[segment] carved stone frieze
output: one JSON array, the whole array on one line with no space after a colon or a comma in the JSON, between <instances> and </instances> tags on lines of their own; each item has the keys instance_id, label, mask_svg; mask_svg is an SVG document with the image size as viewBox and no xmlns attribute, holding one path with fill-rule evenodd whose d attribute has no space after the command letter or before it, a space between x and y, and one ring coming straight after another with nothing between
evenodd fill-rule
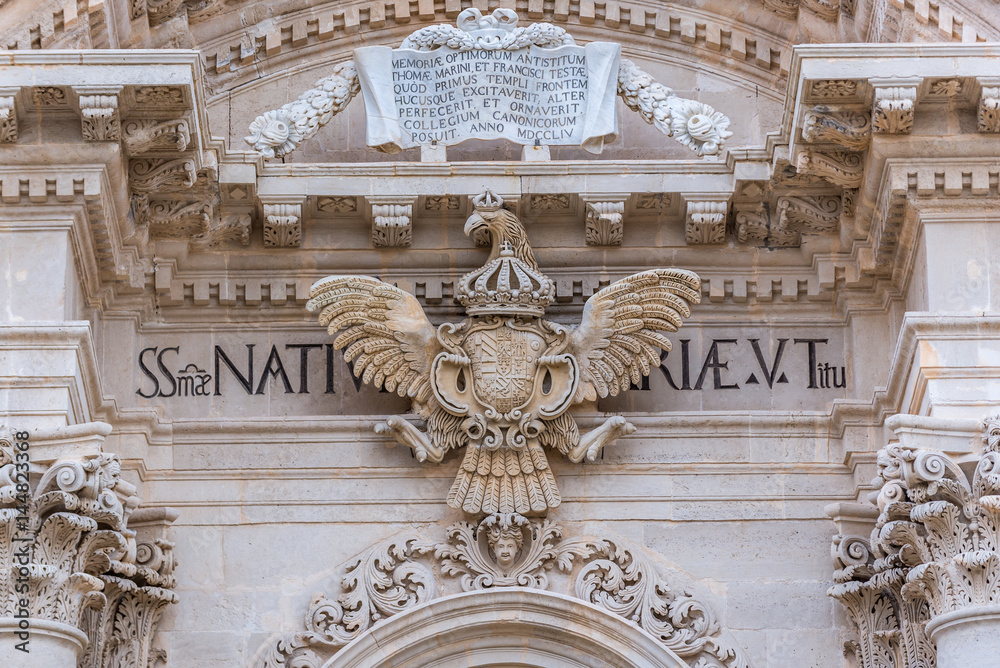
<instances>
[{"instance_id":1,"label":"carved stone frieze","mask_svg":"<svg viewBox=\"0 0 1000 668\"><path fill-rule=\"evenodd\" d=\"M121 128L119 114L119 95L121 87L103 87L99 88L83 87L73 87L78 96L82 125L83 138L88 141L117 141L121 139Z\"/></svg>"},{"instance_id":2,"label":"carved stone frieze","mask_svg":"<svg viewBox=\"0 0 1000 668\"><path fill-rule=\"evenodd\" d=\"M623 219L625 204L624 195L620 200L610 201L585 201L586 209L586 244L596 246L621 246L623 238Z\"/></svg>"},{"instance_id":3,"label":"carved stone frieze","mask_svg":"<svg viewBox=\"0 0 1000 668\"><path fill-rule=\"evenodd\" d=\"M412 228L413 206L417 197L391 198L374 197L370 199L372 206L372 242L375 247L409 247L412 241Z\"/></svg>"},{"instance_id":4,"label":"carved stone frieze","mask_svg":"<svg viewBox=\"0 0 1000 668\"><path fill-rule=\"evenodd\" d=\"M461 203L458 197L445 195L433 195L425 198L424 208L428 211L455 211L460 209Z\"/></svg>"},{"instance_id":5,"label":"carved stone frieze","mask_svg":"<svg viewBox=\"0 0 1000 668\"><path fill-rule=\"evenodd\" d=\"M565 538L566 529L546 519L530 519L515 513L493 513L477 523L462 522L449 526L442 537L412 533L388 540L367 549L343 576L341 593L335 598L316 595L305 618L305 632L284 635L261 648L251 664L256 668L320 667L340 649L386 619L439 598L461 592L512 587L557 591L550 574L560 572L559 586L567 595L589 602L643 629L691 666L749 667L743 651L729 639L710 607L690 590L681 577L664 572L642 549L620 540L587 536Z\"/></svg>"},{"instance_id":6,"label":"carved stone frieze","mask_svg":"<svg viewBox=\"0 0 1000 668\"><path fill-rule=\"evenodd\" d=\"M185 106L184 92L180 87L166 86L139 86L134 89L135 103L141 107L155 108L161 110Z\"/></svg>"},{"instance_id":7,"label":"carved stone frieze","mask_svg":"<svg viewBox=\"0 0 1000 668\"><path fill-rule=\"evenodd\" d=\"M869 114L852 109L820 105L814 107L805 113L802 131L803 139L808 142L832 142L850 150L860 151L867 148L871 138L872 124Z\"/></svg>"},{"instance_id":8,"label":"carved stone frieze","mask_svg":"<svg viewBox=\"0 0 1000 668\"><path fill-rule=\"evenodd\" d=\"M131 155L135 155L153 151L182 151L187 148L191 140L189 126L185 118L162 121L143 119L129 120L124 124L122 136L126 151Z\"/></svg>"},{"instance_id":9,"label":"carved stone frieze","mask_svg":"<svg viewBox=\"0 0 1000 668\"><path fill-rule=\"evenodd\" d=\"M713 244L725 242L726 220L728 201L688 201L686 210L685 239L687 244Z\"/></svg>"},{"instance_id":10,"label":"carved stone frieze","mask_svg":"<svg viewBox=\"0 0 1000 668\"><path fill-rule=\"evenodd\" d=\"M668 193L640 193L637 198L636 203L636 210L653 211L661 212L669 206L671 202L671 195Z\"/></svg>"},{"instance_id":11,"label":"carved stone frieze","mask_svg":"<svg viewBox=\"0 0 1000 668\"><path fill-rule=\"evenodd\" d=\"M301 243L302 231L301 227L302 209L301 203L263 203L263 238L265 246L274 247L298 247Z\"/></svg>"},{"instance_id":12,"label":"carved stone frieze","mask_svg":"<svg viewBox=\"0 0 1000 668\"><path fill-rule=\"evenodd\" d=\"M986 133L1000 133L1000 81L996 81L994 85L983 85L981 91L980 97L977 108L978 131Z\"/></svg>"},{"instance_id":13,"label":"carved stone frieze","mask_svg":"<svg viewBox=\"0 0 1000 668\"><path fill-rule=\"evenodd\" d=\"M0 88L0 143L13 143L17 141L18 137L17 111L15 98L19 90L18 88Z\"/></svg>"},{"instance_id":14,"label":"carved stone frieze","mask_svg":"<svg viewBox=\"0 0 1000 668\"><path fill-rule=\"evenodd\" d=\"M875 90L872 120L872 128L874 132L889 134L906 134L912 132L917 93L917 88L913 86L893 86L876 86Z\"/></svg>"},{"instance_id":15,"label":"carved stone frieze","mask_svg":"<svg viewBox=\"0 0 1000 668\"><path fill-rule=\"evenodd\" d=\"M198 176L194 159L186 156L181 158L132 158L129 162L129 183L134 193L151 194L166 188L175 188L186 189L194 185L197 180Z\"/></svg>"},{"instance_id":16,"label":"carved stone frieze","mask_svg":"<svg viewBox=\"0 0 1000 668\"><path fill-rule=\"evenodd\" d=\"M847 188L856 188L861 185L864 175L864 166L863 154L845 151L803 151L798 156L796 163L797 172L815 175L820 177L829 182Z\"/></svg>"},{"instance_id":17,"label":"carved stone frieze","mask_svg":"<svg viewBox=\"0 0 1000 668\"><path fill-rule=\"evenodd\" d=\"M606 445L636 429L621 416L614 416L582 436L568 408L576 402L616 395L637 383L659 362L659 350L672 346L660 331L675 331L690 314L689 304L700 301L701 280L693 273L676 269L654 269L622 279L595 293L588 301L580 327L570 329L542 318L546 309L555 299L555 284L539 270L523 226L496 195L488 191L474 200L475 210L464 225L467 236L485 228L494 246L486 265L458 279L454 294L470 316L459 323L433 327L414 296L380 280L362 276L331 276L314 284L308 306L335 337L334 344L354 366L355 374L368 382L412 399L415 411L426 421L427 432L419 430L402 416L393 416L376 426L376 431L412 449L419 461L441 462L447 450L465 448L464 459L448 497L448 505L474 516L503 512L542 514L562 503L544 448L554 448L574 462L593 461Z\"/></svg>"},{"instance_id":18,"label":"carved stone frieze","mask_svg":"<svg viewBox=\"0 0 1000 668\"><path fill-rule=\"evenodd\" d=\"M62 87L56 86L38 86L33 89L33 100L36 106L43 108L64 107L68 107L69 101L66 92Z\"/></svg>"}]
</instances>

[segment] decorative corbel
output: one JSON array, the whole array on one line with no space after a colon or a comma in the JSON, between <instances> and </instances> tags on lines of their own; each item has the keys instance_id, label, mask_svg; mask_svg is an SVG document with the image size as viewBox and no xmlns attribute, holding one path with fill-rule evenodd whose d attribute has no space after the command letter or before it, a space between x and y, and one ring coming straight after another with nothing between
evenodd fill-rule
<instances>
[{"instance_id":1,"label":"decorative corbel","mask_svg":"<svg viewBox=\"0 0 1000 668\"><path fill-rule=\"evenodd\" d=\"M801 0L801 6L815 14L824 21L830 22L834 22L838 19L841 9L841 4L840 0Z\"/></svg>"},{"instance_id":2,"label":"decorative corbel","mask_svg":"<svg viewBox=\"0 0 1000 668\"><path fill-rule=\"evenodd\" d=\"M129 183L133 191L137 193L152 193L164 188L189 188L194 185L197 179L196 163L193 156L173 159L163 158L136 158L129 160Z\"/></svg>"},{"instance_id":3,"label":"decorative corbel","mask_svg":"<svg viewBox=\"0 0 1000 668\"><path fill-rule=\"evenodd\" d=\"M180 240L187 240L208 232L214 209L213 202L164 199L148 200L148 206L138 208L139 222L147 224L151 235L160 238Z\"/></svg>"},{"instance_id":4,"label":"decorative corbel","mask_svg":"<svg viewBox=\"0 0 1000 668\"><path fill-rule=\"evenodd\" d=\"M818 234L833 234L838 230L843 201L838 196L818 195L810 196L788 196L780 197L777 202L778 219L771 231L771 236L776 245L796 245L799 241L799 236L803 230ZM790 243L794 237L794 243Z\"/></svg>"},{"instance_id":5,"label":"decorative corbel","mask_svg":"<svg viewBox=\"0 0 1000 668\"><path fill-rule=\"evenodd\" d=\"M233 214L231 215L223 215L217 225L210 225L208 231L193 237L190 242L191 247L201 250L205 250L229 243L238 243L243 246L249 246L252 217L248 214Z\"/></svg>"},{"instance_id":6,"label":"decorative corbel","mask_svg":"<svg viewBox=\"0 0 1000 668\"><path fill-rule=\"evenodd\" d=\"M888 134L907 134L912 131L919 79L889 80L873 80L869 81L874 87L874 99L872 121L873 132Z\"/></svg>"},{"instance_id":7,"label":"decorative corbel","mask_svg":"<svg viewBox=\"0 0 1000 668\"><path fill-rule=\"evenodd\" d=\"M131 155L139 154L154 150L164 150L181 151L185 150L190 142L190 132L187 119L175 119L163 121L147 119L128 120L124 125L122 136L126 151Z\"/></svg>"},{"instance_id":8,"label":"decorative corbel","mask_svg":"<svg viewBox=\"0 0 1000 668\"><path fill-rule=\"evenodd\" d=\"M687 244L711 244L722 243L725 239L726 215L728 208L728 201L708 200L688 200L686 207L685 239Z\"/></svg>"},{"instance_id":9,"label":"decorative corbel","mask_svg":"<svg viewBox=\"0 0 1000 668\"><path fill-rule=\"evenodd\" d=\"M1000 133L1000 78L996 77L980 78L981 92L977 110L978 124L978 131L985 133Z\"/></svg>"},{"instance_id":10,"label":"decorative corbel","mask_svg":"<svg viewBox=\"0 0 1000 668\"><path fill-rule=\"evenodd\" d=\"M586 209L586 244L593 246L622 246L623 234L623 218L625 202L628 195L622 194L615 196L603 195L598 199L583 197Z\"/></svg>"},{"instance_id":11,"label":"decorative corbel","mask_svg":"<svg viewBox=\"0 0 1000 668\"><path fill-rule=\"evenodd\" d=\"M263 217L264 222L263 229L264 245L268 247L299 247L301 243L302 231L302 204L299 200L294 202L262 201Z\"/></svg>"},{"instance_id":12,"label":"decorative corbel","mask_svg":"<svg viewBox=\"0 0 1000 668\"><path fill-rule=\"evenodd\" d=\"M2 87L0 90L0 143L13 143L17 141L18 137L18 130L15 98L19 91L18 87Z\"/></svg>"},{"instance_id":13,"label":"decorative corbel","mask_svg":"<svg viewBox=\"0 0 1000 668\"><path fill-rule=\"evenodd\" d=\"M794 20L797 18L800 3L799 0L763 0L765 7L782 17Z\"/></svg>"},{"instance_id":14,"label":"decorative corbel","mask_svg":"<svg viewBox=\"0 0 1000 668\"><path fill-rule=\"evenodd\" d=\"M407 247L411 245L412 239L412 228L413 206L417 198L412 195L402 197L374 197L368 198L372 208L372 242L375 247Z\"/></svg>"},{"instance_id":15,"label":"decorative corbel","mask_svg":"<svg viewBox=\"0 0 1000 668\"><path fill-rule=\"evenodd\" d=\"M871 119L867 113L848 108L818 105L805 113L802 134L804 140L811 143L822 142L832 142L850 150L864 150L870 142L872 128Z\"/></svg>"},{"instance_id":16,"label":"decorative corbel","mask_svg":"<svg viewBox=\"0 0 1000 668\"><path fill-rule=\"evenodd\" d=\"M856 188L861 185L864 175L864 162L860 153L843 151L818 151L809 150L799 153L796 163L797 172L818 176L831 183L846 188Z\"/></svg>"},{"instance_id":17,"label":"decorative corbel","mask_svg":"<svg viewBox=\"0 0 1000 668\"><path fill-rule=\"evenodd\" d=\"M121 139L121 129L119 115L119 96L122 86L102 86L100 87L72 87L78 96L80 111L82 119L82 131L84 139L88 141L116 141Z\"/></svg>"},{"instance_id":18,"label":"decorative corbel","mask_svg":"<svg viewBox=\"0 0 1000 668\"><path fill-rule=\"evenodd\" d=\"M736 231L739 242L761 247L768 239L770 224L769 216L764 204L757 202L746 206L746 209L737 204L736 221Z\"/></svg>"}]
</instances>

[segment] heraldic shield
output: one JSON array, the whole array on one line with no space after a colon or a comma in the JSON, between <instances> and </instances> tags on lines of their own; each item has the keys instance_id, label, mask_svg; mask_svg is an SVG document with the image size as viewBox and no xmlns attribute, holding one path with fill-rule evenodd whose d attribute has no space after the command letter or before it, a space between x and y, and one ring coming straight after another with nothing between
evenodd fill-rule
<instances>
[{"instance_id":1,"label":"heraldic shield","mask_svg":"<svg viewBox=\"0 0 1000 668\"><path fill-rule=\"evenodd\" d=\"M412 449L419 461L441 462L449 449L466 448L448 499L449 505L477 517L499 512L542 515L562 501L544 449L556 449L574 462L593 461L605 445L636 430L623 416L613 416L582 436L569 410L572 405L618 394L638 382L660 363L660 350L670 350L671 343L661 332L676 332L700 298L701 280L692 272L676 269L655 269L628 276L596 292L585 304L582 323L572 328L544 319L545 310L555 299L555 284L539 270L521 222L489 191L474 200L475 211L465 224L466 235L488 232L494 247L486 265L459 278L455 296L469 315L464 321L432 326L415 297L378 279L362 276L331 276L314 284L307 308L320 311L320 319L364 381L411 398L415 413L427 424L424 432L401 415L389 417L375 429Z\"/></svg>"}]
</instances>

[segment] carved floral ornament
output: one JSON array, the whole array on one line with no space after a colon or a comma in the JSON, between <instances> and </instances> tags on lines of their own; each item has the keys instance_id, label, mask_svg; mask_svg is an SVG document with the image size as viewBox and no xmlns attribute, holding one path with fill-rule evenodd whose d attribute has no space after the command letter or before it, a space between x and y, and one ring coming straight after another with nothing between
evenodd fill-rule
<instances>
[{"instance_id":1,"label":"carved floral ornament","mask_svg":"<svg viewBox=\"0 0 1000 668\"><path fill-rule=\"evenodd\" d=\"M487 516L478 524L462 522L451 525L438 537L427 531L402 535L372 546L350 565L341 581L341 592L335 599L316 594L305 618L305 631L283 635L261 647L251 665L256 668L321 668L343 647L391 617L433 601L462 592L515 588L565 593L627 620L683 659L691 668L749 668L749 662L740 648L728 638L710 607L691 590L677 573L667 574L641 549L620 540L589 536L566 538L562 527L546 519L530 519L515 513L498 513Z\"/></svg>"},{"instance_id":2,"label":"carved floral ornament","mask_svg":"<svg viewBox=\"0 0 1000 668\"><path fill-rule=\"evenodd\" d=\"M366 86L366 101L371 95L375 109L369 109L369 144L380 151L399 152L400 142L372 138L392 135L383 133L373 135L372 123L394 115L381 108L370 81L359 77L360 58L361 52L355 52L355 60L342 62L334 66L332 74L322 79L293 102L258 116L251 124L245 141L267 159L285 156L313 136L337 114ZM609 45L615 47L604 54L606 62L617 63L617 74L613 73L610 81L599 80L602 87L611 87L629 108L666 135L673 137L700 156L717 154L730 135L728 118L705 103L679 97L629 60L618 58L618 45ZM447 56L469 52L493 53L508 52L530 58L542 53L555 53L555 48L575 46L575 40L563 29L545 22L518 28L518 17L512 10L501 8L485 17L478 8L469 8L458 14L457 27L441 24L417 30L404 40L400 48L418 54L440 51ZM588 113L586 124L608 126L607 141L613 140L617 130L613 100L594 113ZM586 150L599 153L604 140L580 142ZM566 112L551 111L542 115L565 116ZM588 91L591 100L598 98L598 91Z\"/></svg>"},{"instance_id":3,"label":"carved floral ornament","mask_svg":"<svg viewBox=\"0 0 1000 668\"><path fill-rule=\"evenodd\" d=\"M936 635L966 616L972 620L979 610L994 610L1000 594L1000 413L985 419L982 438L983 446L978 461L952 458L940 451L918 449L892 443L877 453L878 476L873 483L878 490L872 496L879 514L869 540L856 536L834 537L835 585L828 593L845 605L859 634L847 644L861 668L929 668L937 664Z\"/></svg>"},{"instance_id":4,"label":"carved floral ornament","mask_svg":"<svg viewBox=\"0 0 1000 668\"><path fill-rule=\"evenodd\" d=\"M522 224L495 194L488 192L474 199L474 211L465 224L466 235L487 229L494 247L485 265L458 280L455 295L470 317L460 322L433 327L414 296L377 279L364 276L330 276L313 285L307 309L321 312L319 317L362 381L412 399L414 412L427 423L423 432L402 416L391 416L375 429L412 449L419 461L441 462L448 450L466 448L447 504L474 516L502 513L544 514L562 500L544 448L554 448L574 462L593 461L605 445L636 430L625 418L616 415L582 436L569 410L573 404L619 394L659 365L660 350L670 350L671 343L661 332L675 332L690 313L690 303L699 303L701 280L692 272L676 269L653 269L624 278L595 293L587 302L580 325L569 328L542 318L555 297L554 283L539 270Z\"/></svg>"}]
</instances>

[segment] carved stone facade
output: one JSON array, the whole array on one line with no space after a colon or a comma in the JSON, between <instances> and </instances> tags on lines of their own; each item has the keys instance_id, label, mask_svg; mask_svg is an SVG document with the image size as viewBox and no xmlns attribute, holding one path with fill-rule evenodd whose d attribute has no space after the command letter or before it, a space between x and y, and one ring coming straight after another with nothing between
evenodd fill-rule
<instances>
[{"instance_id":1,"label":"carved stone facade","mask_svg":"<svg viewBox=\"0 0 1000 668\"><path fill-rule=\"evenodd\" d=\"M995 421L982 422L1000 406L1000 21L995 0L779 0L662 2L481 0L0 0L0 426L0 666L417 668L472 665L643 668L968 668L998 656Z\"/></svg>"}]
</instances>

